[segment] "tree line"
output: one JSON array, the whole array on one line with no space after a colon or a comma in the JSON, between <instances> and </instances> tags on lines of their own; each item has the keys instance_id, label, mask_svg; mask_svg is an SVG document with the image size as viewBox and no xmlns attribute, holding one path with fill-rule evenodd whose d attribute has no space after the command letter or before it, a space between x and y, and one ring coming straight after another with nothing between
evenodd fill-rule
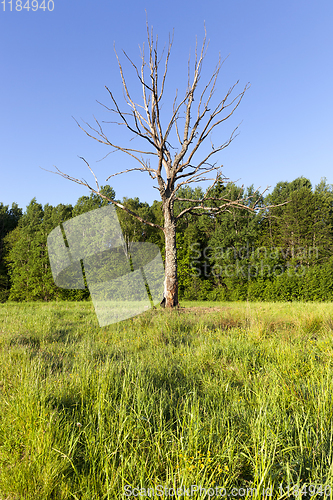
<instances>
[{"instance_id":1,"label":"tree line","mask_svg":"<svg viewBox=\"0 0 333 500\"><path fill-rule=\"evenodd\" d=\"M248 199L249 206L255 202L257 206L277 205L289 201L284 205L253 212L229 205L224 213L195 215L189 210L179 222L176 235L177 246L179 294L180 298L191 300L264 300L271 301L310 300L333 301L333 187L324 177L314 189L308 179L301 177L291 182L279 182L270 194L261 198L252 186L245 189L232 183L217 182L210 194L217 199L225 198L232 201ZM54 207L48 204L41 206L34 197L24 211L14 202L10 208L0 202L0 302L14 301L89 300L89 290L71 290L59 288L54 284L47 252L47 237L54 228L73 217L107 205L108 201L93 193L79 198L74 206L61 204ZM117 213L126 243L143 241L157 244L165 259L165 241L163 232L155 227L144 224L124 211L117 208ZM121 203L144 219L163 226L162 202L155 201L150 205L135 198L123 198ZM178 198L186 200L202 200L205 194L202 189L185 186L179 189ZM191 206L190 201L175 201L175 216ZM101 188L101 193L115 201L115 192L111 186L107 185Z\"/></svg>"}]
</instances>

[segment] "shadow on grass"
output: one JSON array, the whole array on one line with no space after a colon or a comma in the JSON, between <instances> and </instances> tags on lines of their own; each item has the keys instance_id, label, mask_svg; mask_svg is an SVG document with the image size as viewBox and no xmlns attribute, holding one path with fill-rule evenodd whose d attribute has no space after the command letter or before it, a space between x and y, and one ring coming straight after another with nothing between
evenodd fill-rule
<instances>
[{"instance_id":1,"label":"shadow on grass","mask_svg":"<svg viewBox=\"0 0 333 500\"><path fill-rule=\"evenodd\" d=\"M39 338L34 336L28 333L26 334L19 334L10 339L9 344L10 347L27 347L33 349L37 349L37 351L40 347L40 340Z\"/></svg>"}]
</instances>

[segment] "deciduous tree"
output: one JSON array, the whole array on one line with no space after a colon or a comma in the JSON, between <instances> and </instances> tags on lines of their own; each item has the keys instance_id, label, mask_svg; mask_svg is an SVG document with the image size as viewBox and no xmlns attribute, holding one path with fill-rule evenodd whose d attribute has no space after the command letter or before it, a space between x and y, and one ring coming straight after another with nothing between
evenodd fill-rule
<instances>
[{"instance_id":1,"label":"deciduous tree","mask_svg":"<svg viewBox=\"0 0 333 500\"><path fill-rule=\"evenodd\" d=\"M165 243L165 279L164 300L167 307L178 307L177 251L176 228L181 218L190 214L202 215L207 214L217 215L232 207L249 210L255 213L257 196L253 204L248 196L232 199L227 196L216 197L212 195L215 186L226 179L222 176L219 155L235 138L238 127L233 130L226 140L220 140L221 132L213 138L212 133L232 116L240 104L249 85L237 91L239 82L234 83L222 97L217 85L219 75L224 61L219 58L215 69L207 74L203 84L203 64L207 48L206 29L201 49L196 42L194 60L189 57L187 87L182 97L178 99L178 89L171 105L162 109L162 101L165 96L165 91L173 38L170 38L165 52L159 57L157 42L147 24L147 51L144 45L141 49L141 63L137 66L124 51L125 57L132 67L142 94L141 102L137 103L131 90L121 61L115 49L126 107L122 107L110 88L106 87L111 102L110 106L102 105L107 111L116 116L116 121L110 122L130 132L134 138L141 140L142 147L131 146L132 143L119 144L106 133L100 121L96 119L94 127L86 123L78 125L89 137L111 148L111 152L120 151L135 160L140 165L110 175L107 180L117 175L134 171L146 172L154 182L162 203L163 223L159 224L146 219L116 200L108 200L118 207L147 225L160 229L164 233ZM178 196L181 188L207 180L214 181L199 200ZM100 190L98 181L88 162L84 159L95 179L96 187L92 187L87 181L74 178L57 168L56 173L72 181L88 187L91 191L103 198L107 198ZM176 201L186 203L186 207L176 214L174 208Z\"/></svg>"}]
</instances>

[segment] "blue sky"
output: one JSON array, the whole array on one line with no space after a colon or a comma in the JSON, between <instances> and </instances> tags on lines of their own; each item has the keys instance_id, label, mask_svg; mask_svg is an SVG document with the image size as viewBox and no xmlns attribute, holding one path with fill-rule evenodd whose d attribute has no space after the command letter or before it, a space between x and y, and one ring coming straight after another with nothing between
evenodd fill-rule
<instances>
[{"instance_id":1,"label":"blue sky","mask_svg":"<svg viewBox=\"0 0 333 500\"><path fill-rule=\"evenodd\" d=\"M88 189L41 170L39 166L52 171L54 165L70 175L91 180L90 174L79 156L83 156L90 163L102 185L109 174L136 166L121 153L115 153L98 162L109 150L86 136L77 126L73 118L93 123L93 116L101 120L110 119L97 101L110 105L106 85L122 100L121 82L113 47L114 41L119 52L124 49L136 63L140 61L139 47L146 38L146 8L150 25L159 36L161 49L174 28L174 38L166 96L163 111L168 118L175 89L181 94L186 89L188 53L194 50L196 34L202 42L205 22L210 43L203 69L202 81L209 77L221 53L222 58L228 57L222 68L216 94L223 96L226 90L239 79L239 90L249 81L251 86L233 117L225 123L213 137L214 142L227 139L233 128L241 122L240 135L215 159L224 165L223 174L240 184L264 188L302 175L309 178L315 186L324 175L333 184L333 121L333 36L332 32L333 4L331 0L279 0L226 0L197 2L171 1L167 3L140 0L117 2L106 0L54 0L54 11L15 11L7 1L0 3L0 138L0 202L11 205L15 200L23 209L35 196L41 204L75 203L78 197L89 194ZM144 173L132 173L114 178L110 183L115 190L117 198L138 196L142 201L151 202L159 197L149 176ZM120 142L125 138L117 127L109 125L105 129L109 137ZM130 89L137 88L136 76L129 65L124 64Z\"/></svg>"}]
</instances>

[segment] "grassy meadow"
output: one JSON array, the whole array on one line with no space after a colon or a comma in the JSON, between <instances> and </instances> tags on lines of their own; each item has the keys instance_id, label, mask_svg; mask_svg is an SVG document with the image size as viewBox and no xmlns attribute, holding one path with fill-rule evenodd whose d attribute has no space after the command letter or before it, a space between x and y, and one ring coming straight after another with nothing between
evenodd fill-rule
<instances>
[{"instance_id":1,"label":"grassy meadow","mask_svg":"<svg viewBox=\"0 0 333 500\"><path fill-rule=\"evenodd\" d=\"M155 487L155 498L245 498L333 498L329 488L333 485L333 305L329 303L184 303L177 312L159 308L119 323L100 328L91 302L56 302L50 303L16 303L0 304L0 500L111 500L123 498L151 498ZM192 484L202 488L184 493Z\"/></svg>"}]
</instances>

